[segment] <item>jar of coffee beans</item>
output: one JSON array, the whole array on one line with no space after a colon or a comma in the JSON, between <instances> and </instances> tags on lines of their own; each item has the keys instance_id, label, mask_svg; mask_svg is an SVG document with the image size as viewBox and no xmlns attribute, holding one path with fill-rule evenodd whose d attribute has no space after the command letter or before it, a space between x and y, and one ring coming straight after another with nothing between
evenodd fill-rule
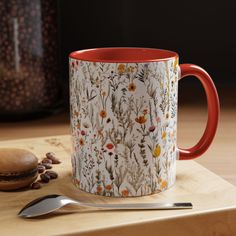
<instances>
[{"instance_id":1,"label":"jar of coffee beans","mask_svg":"<svg viewBox=\"0 0 236 236\"><path fill-rule=\"evenodd\" d=\"M57 21L58 17L57 4L57 0L1 0L0 3L0 119L17 119L51 113L56 111L60 103L61 92L59 74L59 55L58 32Z\"/></svg>"}]
</instances>

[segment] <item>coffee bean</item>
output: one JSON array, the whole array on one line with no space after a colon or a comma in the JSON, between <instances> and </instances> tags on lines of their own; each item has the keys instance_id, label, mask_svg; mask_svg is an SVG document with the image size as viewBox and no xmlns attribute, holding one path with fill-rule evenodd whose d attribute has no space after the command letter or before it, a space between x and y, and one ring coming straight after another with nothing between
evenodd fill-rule
<instances>
[{"instance_id":1,"label":"coffee bean","mask_svg":"<svg viewBox=\"0 0 236 236\"><path fill-rule=\"evenodd\" d=\"M31 189L40 189L41 188L41 184L39 182L35 182L31 185Z\"/></svg>"},{"instance_id":2,"label":"coffee bean","mask_svg":"<svg viewBox=\"0 0 236 236\"><path fill-rule=\"evenodd\" d=\"M50 176L47 174L41 174L40 177L42 182L44 183L48 183L50 180Z\"/></svg>"},{"instance_id":3,"label":"coffee bean","mask_svg":"<svg viewBox=\"0 0 236 236\"><path fill-rule=\"evenodd\" d=\"M47 152L49 153L46 153L46 157L52 161L52 164L60 164L61 162L58 158L57 160L55 153L51 152Z\"/></svg>"},{"instance_id":4,"label":"coffee bean","mask_svg":"<svg viewBox=\"0 0 236 236\"><path fill-rule=\"evenodd\" d=\"M52 169L52 165L48 163L42 163L43 166L47 169Z\"/></svg>"},{"instance_id":5,"label":"coffee bean","mask_svg":"<svg viewBox=\"0 0 236 236\"><path fill-rule=\"evenodd\" d=\"M54 171L46 171L45 174L49 175L51 179L55 179L58 178L58 174Z\"/></svg>"},{"instance_id":6,"label":"coffee bean","mask_svg":"<svg viewBox=\"0 0 236 236\"><path fill-rule=\"evenodd\" d=\"M43 164L48 163L48 164L52 164L52 160L47 158L44 158L42 161Z\"/></svg>"},{"instance_id":7,"label":"coffee bean","mask_svg":"<svg viewBox=\"0 0 236 236\"><path fill-rule=\"evenodd\" d=\"M52 159L52 164L60 164L62 162L58 159L54 159L53 161Z\"/></svg>"},{"instance_id":8,"label":"coffee bean","mask_svg":"<svg viewBox=\"0 0 236 236\"><path fill-rule=\"evenodd\" d=\"M46 152L46 157L49 159L53 158L52 159L56 157L55 155L56 154L52 152L48 152L47 154Z\"/></svg>"},{"instance_id":9,"label":"coffee bean","mask_svg":"<svg viewBox=\"0 0 236 236\"><path fill-rule=\"evenodd\" d=\"M44 165L40 164L37 166L38 172L39 173L43 173L45 170L46 169Z\"/></svg>"}]
</instances>

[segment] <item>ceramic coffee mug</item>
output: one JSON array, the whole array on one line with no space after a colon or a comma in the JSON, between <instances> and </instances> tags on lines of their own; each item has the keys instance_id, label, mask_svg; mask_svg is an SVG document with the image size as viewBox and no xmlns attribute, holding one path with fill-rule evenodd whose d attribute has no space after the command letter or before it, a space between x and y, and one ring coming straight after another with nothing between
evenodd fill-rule
<instances>
[{"instance_id":1,"label":"ceramic coffee mug","mask_svg":"<svg viewBox=\"0 0 236 236\"><path fill-rule=\"evenodd\" d=\"M107 196L125 197L130 196L142 196L167 189L174 184L176 177L176 159L185 160L196 158L205 152L213 140L217 127L219 112L219 103L216 89L209 75L201 68L195 65L189 64L178 65L178 56L175 52L157 49L137 48L101 48L77 51L70 54L70 97L73 150L72 161L74 182L80 189L92 193ZM189 75L196 76L201 82L206 92L208 105L208 119L205 131L199 142L194 147L187 149L181 149L177 147L176 137L177 125L177 102L178 80Z\"/></svg>"}]
</instances>

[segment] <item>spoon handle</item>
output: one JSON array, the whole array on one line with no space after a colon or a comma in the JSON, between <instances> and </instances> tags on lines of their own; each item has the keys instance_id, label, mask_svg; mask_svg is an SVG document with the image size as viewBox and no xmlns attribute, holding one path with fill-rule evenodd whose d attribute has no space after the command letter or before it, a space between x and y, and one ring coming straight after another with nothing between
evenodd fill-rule
<instances>
[{"instance_id":1,"label":"spoon handle","mask_svg":"<svg viewBox=\"0 0 236 236\"><path fill-rule=\"evenodd\" d=\"M192 203L188 202L172 203L145 203L127 204L100 204L86 203L82 203L80 202L77 204L89 207L101 208L105 209L122 210L146 210L144 209L152 210L173 209L189 209L193 208L193 207Z\"/></svg>"}]
</instances>

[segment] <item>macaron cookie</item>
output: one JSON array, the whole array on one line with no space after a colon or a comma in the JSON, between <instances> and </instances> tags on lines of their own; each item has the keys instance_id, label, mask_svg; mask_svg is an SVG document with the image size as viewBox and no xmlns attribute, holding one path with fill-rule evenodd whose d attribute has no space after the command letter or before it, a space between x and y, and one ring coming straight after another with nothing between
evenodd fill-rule
<instances>
[{"instance_id":1,"label":"macaron cookie","mask_svg":"<svg viewBox=\"0 0 236 236\"><path fill-rule=\"evenodd\" d=\"M5 191L15 190L18 189L26 187L33 183L36 179L38 175L37 164L38 166L38 160L36 156L32 153L26 150L22 149L5 148L1 148L0 151L0 190Z\"/></svg>"}]
</instances>

